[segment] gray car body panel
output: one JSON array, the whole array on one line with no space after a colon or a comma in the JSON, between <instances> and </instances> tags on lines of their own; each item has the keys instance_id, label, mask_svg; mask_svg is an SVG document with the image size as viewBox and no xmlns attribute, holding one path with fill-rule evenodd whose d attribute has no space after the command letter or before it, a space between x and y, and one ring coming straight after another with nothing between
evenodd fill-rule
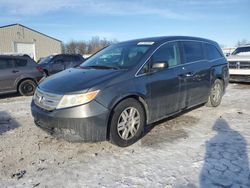
<instances>
[{"instance_id":1,"label":"gray car body panel","mask_svg":"<svg viewBox=\"0 0 250 188\"><path fill-rule=\"evenodd\" d=\"M156 72L144 74L140 74L141 67L147 63L154 52L162 45L170 42L193 41L208 43L214 45L222 53L217 43L206 39L191 37L159 37L155 38L139 39L117 44L118 46L127 43L137 44L139 42L147 41L154 42L150 49L138 63L134 68L126 70L96 70L76 68L66 70L52 77L47 79L38 86L43 91L60 94L77 93L84 93L88 91L100 90L94 101L87 104L89 105L93 102L98 104L105 109L105 116L100 115L96 115L96 106L88 110L94 112L87 117L83 117L82 120L87 126L91 123L95 130L99 127L104 127L106 136L108 138L109 119L115 106L122 100L126 98L131 97L138 99L143 105L145 109L147 123L151 123L172 115L181 111L206 102L210 93L210 89L213 82L216 78L221 78L226 88L229 79L228 68L228 64L224 56L218 59L212 61L204 60L182 64ZM36 119L40 113L46 116L50 116L51 112L46 112L32 104L32 111L36 113ZM56 109L52 116L60 121L64 120L68 122L65 118L56 115ZM92 121L88 123L88 119L93 117L100 123L93 126ZM189 78L184 78L181 76L191 72L194 74ZM78 111L74 111L79 118L82 112ZM66 114L68 108L65 112L65 117L71 118ZM52 128L54 124L49 124L48 127ZM38 122L37 126L41 126ZM72 109L79 107L72 107ZM88 134L94 134L92 132Z\"/></svg>"},{"instance_id":2,"label":"gray car body panel","mask_svg":"<svg viewBox=\"0 0 250 188\"><path fill-rule=\"evenodd\" d=\"M0 69L0 93L4 93L17 92L19 83L23 80L26 79L33 79L37 84L39 80L43 77L43 73L39 72L36 67L37 67L37 64L31 58L23 56L13 56L1 55L0 58L3 59L9 59L13 60L18 59L23 59L28 61L26 62L28 62L26 66L20 67L15 66L13 62L12 67L6 69Z\"/></svg>"}]
</instances>

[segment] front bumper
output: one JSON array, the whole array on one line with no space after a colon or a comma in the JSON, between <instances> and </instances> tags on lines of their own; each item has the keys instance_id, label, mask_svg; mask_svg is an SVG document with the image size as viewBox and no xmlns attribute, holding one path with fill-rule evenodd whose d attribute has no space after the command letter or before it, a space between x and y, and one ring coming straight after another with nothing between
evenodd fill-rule
<instances>
[{"instance_id":1,"label":"front bumper","mask_svg":"<svg viewBox=\"0 0 250 188\"><path fill-rule=\"evenodd\" d=\"M49 112L42 109L36 105L32 100L31 107L31 111L34 118L35 124L39 127L53 135L62 137L67 139L71 141L79 140L86 141L102 141L106 140L107 136L107 125L109 110L97 102L93 101L87 104L75 107L68 108L64 109L60 109Z\"/></svg>"},{"instance_id":2,"label":"front bumper","mask_svg":"<svg viewBox=\"0 0 250 188\"><path fill-rule=\"evenodd\" d=\"M233 82L250 82L250 70L246 69L229 69L230 77L230 81Z\"/></svg>"}]
</instances>

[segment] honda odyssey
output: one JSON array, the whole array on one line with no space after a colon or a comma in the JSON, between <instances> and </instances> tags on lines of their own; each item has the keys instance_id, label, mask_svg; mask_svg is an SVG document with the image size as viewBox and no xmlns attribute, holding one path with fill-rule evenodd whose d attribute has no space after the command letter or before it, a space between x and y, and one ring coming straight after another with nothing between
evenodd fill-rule
<instances>
[{"instance_id":1,"label":"honda odyssey","mask_svg":"<svg viewBox=\"0 0 250 188\"><path fill-rule=\"evenodd\" d=\"M229 79L228 64L219 46L216 42L201 38L172 36L174 37L161 37L141 39L118 43L110 46L102 50L91 57L78 67L72 68L61 72L45 79L37 88L31 104L32 112L36 125L52 133L62 133L80 137L83 141L95 141L108 140L117 145L123 147L131 145L141 137L146 124L150 124L195 106L202 104L214 107L218 106L220 103Z\"/></svg>"}]
</instances>

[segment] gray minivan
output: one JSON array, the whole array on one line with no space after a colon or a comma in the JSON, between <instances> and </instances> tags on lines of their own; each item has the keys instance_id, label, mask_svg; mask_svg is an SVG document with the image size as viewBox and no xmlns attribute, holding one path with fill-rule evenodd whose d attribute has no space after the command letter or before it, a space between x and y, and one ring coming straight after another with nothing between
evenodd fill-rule
<instances>
[{"instance_id":1,"label":"gray minivan","mask_svg":"<svg viewBox=\"0 0 250 188\"><path fill-rule=\"evenodd\" d=\"M117 145L123 147L131 145L141 137L146 124L150 124L195 106L202 104L215 107L219 105L229 81L228 64L219 46L216 42L205 39L193 37L176 37L159 37L133 40L112 45L102 50L91 57L78 67L66 70L47 78L38 86L31 104L32 114L34 118L36 125L52 133L60 133L78 136L85 141L93 141L108 140Z\"/></svg>"},{"instance_id":2,"label":"gray minivan","mask_svg":"<svg viewBox=\"0 0 250 188\"><path fill-rule=\"evenodd\" d=\"M0 55L0 94L18 92L22 95L29 96L34 94L37 85L40 80L42 79L43 75L43 70L37 65L35 61L28 56L26 55L21 56L11 55Z\"/></svg>"}]
</instances>

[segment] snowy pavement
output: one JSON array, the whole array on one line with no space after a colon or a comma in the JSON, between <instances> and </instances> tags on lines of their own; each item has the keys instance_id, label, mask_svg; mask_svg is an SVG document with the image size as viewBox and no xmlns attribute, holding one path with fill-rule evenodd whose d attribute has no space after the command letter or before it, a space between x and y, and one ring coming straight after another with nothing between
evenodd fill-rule
<instances>
[{"instance_id":1,"label":"snowy pavement","mask_svg":"<svg viewBox=\"0 0 250 188\"><path fill-rule=\"evenodd\" d=\"M178 188L187 187L250 187L249 157L250 153L250 85L231 84L228 88L221 105L215 108L200 107L173 118L156 123L142 139L132 146L125 148L119 148L107 142L95 143L70 143L62 139L54 138L35 126L30 111L30 105L31 97L9 96L0 97L0 187L101 187L174 187Z\"/></svg>"}]
</instances>

